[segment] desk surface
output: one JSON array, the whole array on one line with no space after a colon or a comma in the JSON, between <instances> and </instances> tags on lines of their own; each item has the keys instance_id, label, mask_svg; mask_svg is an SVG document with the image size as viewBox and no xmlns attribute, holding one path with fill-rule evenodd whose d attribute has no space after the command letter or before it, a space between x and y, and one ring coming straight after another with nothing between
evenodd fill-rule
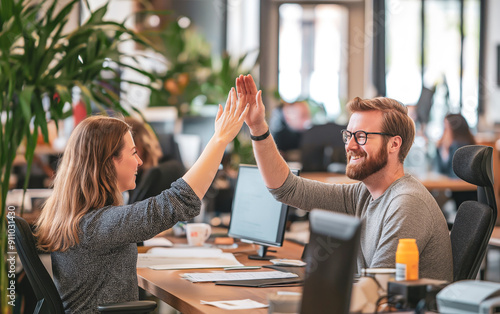
<instances>
[{"instance_id":1,"label":"desk surface","mask_svg":"<svg viewBox=\"0 0 500 314\"><path fill-rule=\"evenodd\" d=\"M448 189L452 191L475 191L477 187L460 179L455 179L438 173L430 172L422 175L412 174L429 190L443 190ZM326 172L303 172L299 175L305 178L327 183L346 184L354 183L359 181L350 179L346 175Z\"/></svg>"},{"instance_id":2,"label":"desk surface","mask_svg":"<svg viewBox=\"0 0 500 314\"><path fill-rule=\"evenodd\" d=\"M175 270L154 270L147 268L137 269L139 286L184 314L199 313L213 313L230 312L216 307L200 304L200 300L209 301L214 301L248 299L263 303L268 305L267 295L279 291L288 291L301 292L303 288L299 286L293 287L257 288L226 286L219 286L212 283L193 283L179 277L181 274L189 272L205 272L216 271L207 269ZM227 252L232 252L239 261L245 265L273 265L268 261L252 260L248 259L248 255L255 254L257 247L251 244L243 243L238 242L239 247L235 249L227 250ZM289 241L285 241L284 246L280 248L276 248L276 253L272 252L268 254L283 258L300 259L304 246ZM262 309L252 309L250 313L268 313L268 308ZM260 270L247 270L252 271L270 270L264 268ZM248 309L245 313L249 313Z\"/></svg>"},{"instance_id":3,"label":"desk surface","mask_svg":"<svg viewBox=\"0 0 500 314\"><path fill-rule=\"evenodd\" d=\"M184 314L205 313L212 314L230 312L212 306L200 304L200 300L211 301L215 301L245 299L251 299L263 303L268 304L267 295L279 291L285 291L302 292L302 287L253 288L244 287L222 286L218 286L212 283L192 283L186 280L180 278L180 275L187 272L191 272L214 271L212 270L163 270L159 271L146 268L137 269L139 286ZM239 248L231 250L238 260L245 265L270 265L270 262L264 261L249 260L247 256L255 253L255 248L250 244L242 244ZM302 253L303 246L286 240L282 248L277 248L277 253L270 253L282 258L289 258L298 259ZM500 227L495 227L492 237L489 245L500 246ZM245 313L260 314L268 314L268 308L258 309L246 310Z\"/></svg>"}]
</instances>

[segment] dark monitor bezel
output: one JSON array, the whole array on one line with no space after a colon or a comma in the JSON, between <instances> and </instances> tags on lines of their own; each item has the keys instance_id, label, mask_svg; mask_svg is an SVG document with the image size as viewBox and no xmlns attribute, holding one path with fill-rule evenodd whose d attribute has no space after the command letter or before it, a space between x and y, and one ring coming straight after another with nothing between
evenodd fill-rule
<instances>
[{"instance_id":1,"label":"dark monitor bezel","mask_svg":"<svg viewBox=\"0 0 500 314\"><path fill-rule=\"evenodd\" d=\"M327 308L329 313L348 314L350 309L350 302L356 266L357 255L360 244L361 220L353 216L324 210L314 209L309 214L310 228L310 239L305 252L306 270L306 277L302 297L300 314L324 313Z\"/></svg>"},{"instance_id":2,"label":"dark monitor bezel","mask_svg":"<svg viewBox=\"0 0 500 314\"><path fill-rule=\"evenodd\" d=\"M233 213L235 210L236 199L238 190L238 184L242 168L246 168L257 169L259 172L257 165L240 164L237 178L236 183L234 196L231 208L231 218L228 231L228 236L239 239L244 242L254 243L265 246L280 247L283 245L287 219L290 206L282 203L281 202L279 223L277 231L276 240L272 242L253 237L249 235L239 233L232 230L234 220L233 219ZM291 169L293 174L298 175L300 171L297 169Z\"/></svg>"}]
</instances>

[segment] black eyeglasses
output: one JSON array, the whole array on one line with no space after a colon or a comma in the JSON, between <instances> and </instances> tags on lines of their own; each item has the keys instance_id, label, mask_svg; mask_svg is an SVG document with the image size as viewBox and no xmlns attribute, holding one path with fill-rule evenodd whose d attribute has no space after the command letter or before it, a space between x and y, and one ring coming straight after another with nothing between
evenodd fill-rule
<instances>
[{"instance_id":1,"label":"black eyeglasses","mask_svg":"<svg viewBox=\"0 0 500 314\"><path fill-rule=\"evenodd\" d=\"M351 132L345 129L341 130L341 132L343 141L346 145L350 141L353 135L354 135L355 140L358 145L365 145L367 141L367 138L369 134L374 134L388 136L396 136L388 133L376 132L367 132L360 130L355 132Z\"/></svg>"}]
</instances>

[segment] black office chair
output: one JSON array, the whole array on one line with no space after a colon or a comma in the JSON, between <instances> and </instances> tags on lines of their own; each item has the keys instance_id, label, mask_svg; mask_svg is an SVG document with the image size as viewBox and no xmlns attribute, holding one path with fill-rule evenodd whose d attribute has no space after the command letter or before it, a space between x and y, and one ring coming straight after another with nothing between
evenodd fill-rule
<instances>
[{"instance_id":1,"label":"black office chair","mask_svg":"<svg viewBox=\"0 0 500 314\"><path fill-rule=\"evenodd\" d=\"M163 133L157 132L156 134L159 142L162 149L163 156L160 162L170 160L176 160L182 163L182 160L180 152L179 147L175 139L175 135L170 133Z\"/></svg>"},{"instance_id":2,"label":"black office chair","mask_svg":"<svg viewBox=\"0 0 500 314\"><path fill-rule=\"evenodd\" d=\"M171 184L185 174L185 168L183 164L176 160L172 159L161 163L159 165L148 170L142 176L137 186L130 195L129 204L160 194L164 190L170 188Z\"/></svg>"},{"instance_id":3,"label":"black office chair","mask_svg":"<svg viewBox=\"0 0 500 314\"><path fill-rule=\"evenodd\" d=\"M465 181L477 186L478 201L465 201L459 206L453 226L450 234L452 247L454 274L454 281L469 279L475 279L477 275L482 262L485 256L487 247L496 221L497 211L493 185L492 156L493 151L492 147L477 145L470 145L461 147L457 150L453 157L453 169L457 176Z\"/></svg>"},{"instance_id":4,"label":"black office chair","mask_svg":"<svg viewBox=\"0 0 500 314\"><path fill-rule=\"evenodd\" d=\"M34 237L29 224L23 218L15 216L14 220L16 225L15 234L15 243L18 255L24 268L24 270L33 289L37 300L37 305L33 314L42 313L59 314L64 312L62 301L55 285L49 274L39 258ZM152 301L131 301L126 302L98 305L98 311L104 313L148 313L152 311L157 307L156 302Z\"/></svg>"}]
</instances>

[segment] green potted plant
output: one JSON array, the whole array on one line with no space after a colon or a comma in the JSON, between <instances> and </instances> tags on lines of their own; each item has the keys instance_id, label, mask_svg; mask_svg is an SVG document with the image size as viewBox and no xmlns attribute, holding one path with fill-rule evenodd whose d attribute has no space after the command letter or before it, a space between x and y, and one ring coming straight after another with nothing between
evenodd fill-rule
<instances>
[{"instance_id":1,"label":"green potted plant","mask_svg":"<svg viewBox=\"0 0 500 314\"><path fill-rule=\"evenodd\" d=\"M253 71L257 65L257 61L249 68L245 67L245 63L251 56L251 52L246 53L238 59L234 59L226 52L217 60L212 60L210 74L200 88L204 96L206 94L208 104L224 103L231 88L235 86L235 79L241 74L246 75ZM231 157L231 166L236 169L240 163L249 164L255 164L255 160L251 142L248 132L242 131L233 141Z\"/></svg>"},{"instance_id":2,"label":"green potted plant","mask_svg":"<svg viewBox=\"0 0 500 314\"><path fill-rule=\"evenodd\" d=\"M202 93L201 86L210 72L211 68L211 64L210 45L206 42L202 36L197 33L193 27L182 28L176 20L170 20L162 30L153 30L142 32L156 44L155 48L165 58L165 70L154 70L152 74L156 77L155 81L159 83L159 88L152 91L150 99L149 107L162 106L176 106L179 116L192 114L191 105L194 99Z\"/></svg>"},{"instance_id":3,"label":"green potted plant","mask_svg":"<svg viewBox=\"0 0 500 314\"><path fill-rule=\"evenodd\" d=\"M91 12L89 18L79 27L67 33L66 28L70 12L78 7L80 0L73 0L63 5L58 4L57 0L35 1L9 0L0 0L0 115L1 119L0 136L0 196L1 216L5 217L12 209L6 201L13 161L21 145L23 144L29 173L38 138L42 137L48 143L48 122L52 120L56 122L72 115L72 108L64 105L72 103L71 89L76 85L80 88L87 108L87 112L91 112L91 103L102 111L111 109L127 116L127 110L121 105L119 89L123 82L118 72L126 68L152 78L150 74L137 67L121 62L126 55L118 49L121 43L131 40L144 46L150 46L147 40L128 28L122 23L107 21L103 18L107 10L107 4ZM0 261L0 288L2 312L7 313L11 311L13 302L11 281L15 276L3 257ZM0 225L0 246L4 257L15 252L12 233L13 225L11 220L2 218ZM114 74L111 78L104 78L103 71ZM83 2L90 9L89 3ZM134 82L125 82L131 84L139 84Z\"/></svg>"},{"instance_id":4,"label":"green potted plant","mask_svg":"<svg viewBox=\"0 0 500 314\"><path fill-rule=\"evenodd\" d=\"M182 28L176 20L170 19L161 30L144 31L143 34L155 42L157 51L162 54L165 59L165 71L152 72L159 87L158 89L152 91L150 99L150 107L163 106L173 106L177 108L178 115L184 119L194 118L210 106L215 108L207 112L216 112L216 105L225 103L229 90L235 86L235 78L241 74L247 75L258 66L256 62L249 66L245 65L252 56L252 52L247 53L239 58L232 58L226 51L221 56L211 55L210 44L196 30L193 26ZM233 141L233 163L255 163L249 136L245 136L245 132L241 132L239 136Z\"/></svg>"},{"instance_id":5,"label":"green potted plant","mask_svg":"<svg viewBox=\"0 0 500 314\"><path fill-rule=\"evenodd\" d=\"M177 106L180 116L193 114L197 114L197 104L193 100L200 96L204 98L202 104L213 105L225 102L230 88L234 86L236 77L241 74L247 74L256 67L256 63L249 68L243 64L251 57L249 52L237 59L232 58L226 51L220 56L211 54L211 46L193 26L182 28L176 20L170 20L163 29L146 31L143 34L156 43L155 49L164 56L166 62L164 71L153 72L160 88L152 92L150 100L150 106Z\"/></svg>"}]
</instances>

